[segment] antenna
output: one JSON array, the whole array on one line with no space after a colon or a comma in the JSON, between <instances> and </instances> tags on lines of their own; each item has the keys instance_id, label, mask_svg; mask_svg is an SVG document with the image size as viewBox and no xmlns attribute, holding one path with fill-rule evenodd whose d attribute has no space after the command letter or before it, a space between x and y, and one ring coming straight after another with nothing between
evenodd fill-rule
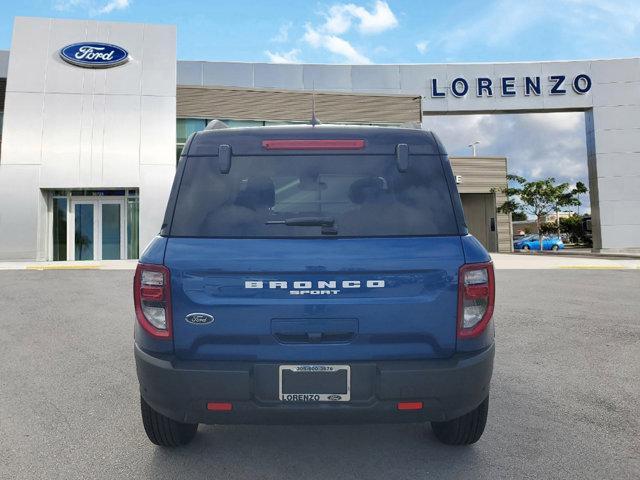
<instances>
[{"instance_id":1,"label":"antenna","mask_svg":"<svg viewBox=\"0 0 640 480\"><path fill-rule=\"evenodd\" d=\"M320 122L316 116L316 111L315 113L316 107L315 100L315 79L312 84L312 109L311 126L315 126L321 123Z\"/></svg>"}]
</instances>

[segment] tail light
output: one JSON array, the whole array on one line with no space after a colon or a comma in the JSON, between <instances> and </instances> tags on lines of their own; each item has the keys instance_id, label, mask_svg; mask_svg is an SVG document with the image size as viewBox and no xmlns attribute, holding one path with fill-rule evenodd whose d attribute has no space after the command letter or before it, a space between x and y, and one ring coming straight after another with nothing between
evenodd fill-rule
<instances>
[{"instance_id":1,"label":"tail light","mask_svg":"<svg viewBox=\"0 0 640 480\"><path fill-rule=\"evenodd\" d=\"M137 320L144 330L152 336L161 339L170 339L172 335L171 328L170 274L168 269L161 265L154 265L138 264L134 279L134 303Z\"/></svg>"},{"instance_id":2,"label":"tail light","mask_svg":"<svg viewBox=\"0 0 640 480\"><path fill-rule=\"evenodd\" d=\"M495 289L494 271L492 262L463 265L459 271L459 293L458 316L458 337L463 339L477 337L485 330L492 316L494 307Z\"/></svg>"}]
</instances>

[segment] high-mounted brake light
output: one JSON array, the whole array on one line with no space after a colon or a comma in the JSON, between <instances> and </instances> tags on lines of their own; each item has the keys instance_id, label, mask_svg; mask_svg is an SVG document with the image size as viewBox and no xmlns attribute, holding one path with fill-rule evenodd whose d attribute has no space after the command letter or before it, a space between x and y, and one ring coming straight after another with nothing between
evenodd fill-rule
<instances>
[{"instance_id":1,"label":"high-mounted brake light","mask_svg":"<svg viewBox=\"0 0 640 480\"><path fill-rule=\"evenodd\" d=\"M460 267L459 272L458 332L458 337L464 339L477 337L485 330L493 314L495 294L495 286L494 271L492 262L469 264Z\"/></svg>"},{"instance_id":2,"label":"high-mounted brake light","mask_svg":"<svg viewBox=\"0 0 640 480\"><path fill-rule=\"evenodd\" d=\"M134 279L134 303L137 320L143 329L152 336L159 339L170 339L172 335L171 326L171 314L170 277L169 269L161 265L138 264Z\"/></svg>"},{"instance_id":3,"label":"high-mounted brake light","mask_svg":"<svg viewBox=\"0 0 640 480\"><path fill-rule=\"evenodd\" d=\"M321 139L317 140L265 140L261 142L264 149L271 150L352 150L363 149L365 145L363 139L351 139L347 140L341 139Z\"/></svg>"},{"instance_id":4,"label":"high-mounted brake light","mask_svg":"<svg viewBox=\"0 0 640 480\"><path fill-rule=\"evenodd\" d=\"M207 409L210 411L232 411L233 409L233 404L229 402L208 402L207 405Z\"/></svg>"}]
</instances>

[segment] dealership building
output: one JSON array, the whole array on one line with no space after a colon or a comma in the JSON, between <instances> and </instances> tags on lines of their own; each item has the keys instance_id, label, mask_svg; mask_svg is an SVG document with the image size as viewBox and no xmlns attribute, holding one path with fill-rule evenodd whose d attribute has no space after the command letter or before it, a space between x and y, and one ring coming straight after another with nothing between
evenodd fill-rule
<instances>
[{"instance_id":1,"label":"dealership building","mask_svg":"<svg viewBox=\"0 0 640 480\"><path fill-rule=\"evenodd\" d=\"M0 152L0 260L90 260L135 258L160 228L179 153L190 133L204 128L209 120L220 119L232 127L310 122L313 91L317 115L323 123L378 125L420 124L428 115L560 111L585 111L586 131L595 250L611 251L640 251L640 64L638 59L593 61L496 64L411 65L321 65L178 61L176 57L177 34L175 26L19 17L15 19L10 51L0 51L0 117L2 121ZM505 200L500 191L506 184L506 158L465 157L451 159L470 230L492 251L511 251L511 222L495 208Z\"/></svg>"}]
</instances>

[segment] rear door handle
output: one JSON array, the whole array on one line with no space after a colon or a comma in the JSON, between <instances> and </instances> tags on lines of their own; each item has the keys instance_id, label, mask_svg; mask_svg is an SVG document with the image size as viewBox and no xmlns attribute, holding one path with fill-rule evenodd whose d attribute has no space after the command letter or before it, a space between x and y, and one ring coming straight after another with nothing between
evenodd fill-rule
<instances>
[{"instance_id":1,"label":"rear door handle","mask_svg":"<svg viewBox=\"0 0 640 480\"><path fill-rule=\"evenodd\" d=\"M280 343L286 343L296 344L307 343L312 344L327 343L344 343L349 342L357 335L358 329L358 323L357 319L315 319L272 319L271 326L272 333Z\"/></svg>"},{"instance_id":2,"label":"rear door handle","mask_svg":"<svg viewBox=\"0 0 640 480\"><path fill-rule=\"evenodd\" d=\"M321 343L323 338L323 334L321 333L313 333L307 332L307 336L309 343Z\"/></svg>"}]
</instances>

